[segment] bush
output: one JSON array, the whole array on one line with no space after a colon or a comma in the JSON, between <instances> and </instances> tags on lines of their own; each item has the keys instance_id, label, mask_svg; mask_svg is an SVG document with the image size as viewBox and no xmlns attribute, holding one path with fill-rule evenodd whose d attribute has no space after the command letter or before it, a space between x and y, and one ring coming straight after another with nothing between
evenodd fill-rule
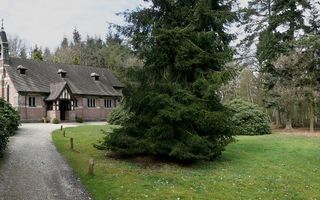
<instances>
[{"instance_id":1,"label":"bush","mask_svg":"<svg viewBox=\"0 0 320 200\"><path fill-rule=\"evenodd\" d=\"M9 137L13 135L18 128L20 121L19 123L20 120L18 112L13 108L12 108L10 104L6 103L1 97L0 99L0 152L4 150L6 147Z\"/></svg>"},{"instance_id":2,"label":"bush","mask_svg":"<svg viewBox=\"0 0 320 200\"><path fill-rule=\"evenodd\" d=\"M48 123L48 121L47 117L42 117L42 122L44 123Z\"/></svg>"},{"instance_id":3,"label":"bush","mask_svg":"<svg viewBox=\"0 0 320 200\"><path fill-rule=\"evenodd\" d=\"M82 117L77 117L76 115L76 119L75 117L77 123L83 123L84 121Z\"/></svg>"},{"instance_id":4,"label":"bush","mask_svg":"<svg viewBox=\"0 0 320 200\"><path fill-rule=\"evenodd\" d=\"M232 121L236 127L236 134L243 135L257 135L270 134L271 130L267 114L263 112L263 110L257 105L240 99L236 99L231 101L226 105L234 112L233 118L232 116Z\"/></svg>"},{"instance_id":5,"label":"bush","mask_svg":"<svg viewBox=\"0 0 320 200\"><path fill-rule=\"evenodd\" d=\"M53 118L51 121L52 124L59 124L59 120L57 118Z\"/></svg>"},{"instance_id":6,"label":"bush","mask_svg":"<svg viewBox=\"0 0 320 200\"><path fill-rule=\"evenodd\" d=\"M108 116L107 120L110 124L117 125L121 125L125 124L126 121L128 121L132 114L126 110L125 109L123 105L121 105L114 109L110 115Z\"/></svg>"}]
</instances>

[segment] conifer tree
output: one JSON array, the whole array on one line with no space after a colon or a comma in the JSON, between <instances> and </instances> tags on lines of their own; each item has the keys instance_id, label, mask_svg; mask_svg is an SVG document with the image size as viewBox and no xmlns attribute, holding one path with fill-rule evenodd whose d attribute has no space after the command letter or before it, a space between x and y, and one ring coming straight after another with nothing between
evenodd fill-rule
<instances>
[{"instance_id":1,"label":"conifer tree","mask_svg":"<svg viewBox=\"0 0 320 200\"><path fill-rule=\"evenodd\" d=\"M69 45L68 39L65 37L64 37L61 43L61 48L67 48Z\"/></svg>"},{"instance_id":2,"label":"conifer tree","mask_svg":"<svg viewBox=\"0 0 320 200\"><path fill-rule=\"evenodd\" d=\"M78 30L75 28L73 32L73 41L75 45L79 45L81 42L81 36Z\"/></svg>"},{"instance_id":3,"label":"conifer tree","mask_svg":"<svg viewBox=\"0 0 320 200\"><path fill-rule=\"evenodd\" d=\"M291 92L289 88L283 88L284 85L290 87L290 84L279 84L291 79L289 77L293 69L289 69L294 65L288 65L284 68L280 68L274 65L275 61L281 56L293 51L292 42L298 38L303 34L310 32L310 28L304 23L306 10L310 9L310 0L269 0L265 1L259 0L250 0L249 6L246 10L247 24L247 29L248 34L247 41L244 41L245 44L252 44L258 38L256 57L260 64L260 71L264 80L266 91L266 105L274 108L278 112L280 108L287 115L287 127L291 128L291 119L292 103L284 109L279 102L281 102L279 98L284 98L283 101L289 97L284 94L294 94L294 88ZM282 91L285 90L286 92L279 93L280 89L276 87L282 87ZM295 99L294 95L291 100Z\"/></svg>"},{"instance_id":4,"label":"conifer tree","mask_svg":"<svg viewBox=\"0 0 320 200\"><path fill-rule=\"evenodd\" d=\"M224 68L224 64L232 58L232 52L228 45L232 37L225 32L225 26L234 19L234 15L230 10L230 4L224 1L212 0L151 0L152 6L148 8L139 9L125 14L127 21L131 24L123 30L131 41L133 47L137 53L145 62L143 68L130 72L131 82L124 90L124 108L132 113L123 126L115 130L106 137L104 142L98 147L126 155L145 155L166 156L180 160L211 160L220 155L226 145L234 139L228 111L220 102L218 91L220 87L228 78L228 74Z\"/></svg>"},{"instance_id":5,"label":"conifer tree","mask_svg":"<svg viewBox=\"0 0 320 200\"><path fill-rule=\"evenodd\" d=\"M32 51L31 58L34 60L43 60L42 50L40 49L36 46L35 47Z\"/></svg>"}]
</instances>

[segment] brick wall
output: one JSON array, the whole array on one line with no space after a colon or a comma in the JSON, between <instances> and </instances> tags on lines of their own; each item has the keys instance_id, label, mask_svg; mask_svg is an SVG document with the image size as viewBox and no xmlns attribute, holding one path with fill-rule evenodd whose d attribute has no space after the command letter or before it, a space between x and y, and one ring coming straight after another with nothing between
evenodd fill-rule
<instances>
[{"instance_id":1,"label":"brick wall","mask_svg":"<svg viewBox=\"0 0 320 200\"><path fill-rule=\"evenodd\" d=\"M2 67L2 63L0 63L0 67L1 71L0 76L0 89L1 87L0 97L7 101L9 99L9 101L8 101L13 107L17 107L18 105L18 93L13 84L10 78L6 72L5 73L5 68ZM7 92L9 91L9 93ZM8 89L9 87L9 90ZM9 98L8 97L9 95Z\"/></svg>"},{"instance_id":2,"label":"brick wall","mask_svg":"<svg viewBox=\"0 0 320 200\"><path fill-rule=\"evenodd\" d=\"M44 96L37 94L31 94L29 95L18 95L18 102L19 106L17 106L17 110L18 110L20 114L20 118L22 122L41 122L43 117L45 117L47 113L45 112L45 108L46 106L44 100L45 96ZM35 107L29 106L29 97L35 97Z\"/></svg>"},{"instance_id":3,"label":"brick wall","mask_svg":"<svg viewBox=\"0 0 320 200\"><path fill-rule=\"evenodd\" d=\"M92 108L88 107L87 102L87 98L79 97L77 97L78 101L78 107L75 108L76 114L77 117L81 117L86 121L106 121L107 117L112 111L115 108L105 108L104 102L104 98L100 98L88 97L89 98L94 98L96 102L96 107Z\"/></svg>"}]
</instances>

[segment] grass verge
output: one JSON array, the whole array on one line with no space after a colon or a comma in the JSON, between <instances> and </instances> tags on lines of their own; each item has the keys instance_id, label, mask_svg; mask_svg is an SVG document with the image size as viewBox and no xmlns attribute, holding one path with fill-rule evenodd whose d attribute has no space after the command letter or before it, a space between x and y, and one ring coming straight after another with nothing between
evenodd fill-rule
<instances>
[{"instance_id":1,"label":"grass verge","mask_svg":"<svg viewBox=\"0 0 320 200\"><path fill-rule=\"evenodd\" d=\"M96 200L115 199L160 199L261 199L317 199L320 195L320 138L313 137L291 136L280 134L261 136L239 136L237 142L229 145L221 158L215 162L206 162L184 167L173 164L162 163L154 167L150 166L146 167L138 163L105 157L105 153L94 148L93 144L103 137L101 129L107 130L111 126L82 126L66 129L67 138L63 137L60 130L53 133L53 140L59 152L63 155L87 189ZM89 158L94 158L96 163L94 176L87 175ZM69 151L69 137L73 137L76 151Z\"/></svg>"}]
</instances>

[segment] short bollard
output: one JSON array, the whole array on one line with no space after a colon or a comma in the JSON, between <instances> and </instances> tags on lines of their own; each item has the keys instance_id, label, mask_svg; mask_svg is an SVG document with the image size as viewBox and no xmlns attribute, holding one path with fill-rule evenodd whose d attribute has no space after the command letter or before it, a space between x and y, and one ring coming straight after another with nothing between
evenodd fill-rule
<instances>
[{"instance_id":1,"label":"short bollard","mask_svg":"<svg viewBox=\"0 0 320 200\"><path fill-rule=\"evenodd\" d=\"M63 130L63 137L67 137L65 135L65 130Z\"/></svg>"},{"instance_id":2,"label":"short bollard","mask_svg":"<svg viewBox=\"0 0 320 200\"><path fill-rule=\"evenodd\" d=\"M95 174L94 173L94 159L90 159L89 162L88 174L91 175Z\"/></svg>"},{"instance_id":3,"label":"short bollard","mask_svg":"<svg viewBox=\"0 0 320 200\"><path fill-rule=\"evenodd\" d=\"M70 138L70 149L73 150L74 150L74 143L72 142L74 142L73 138Z\"/></svg>"},{"instance_id":4,"label":"short bollard","mask_svg":"<svg viewBox=\"0 0 320 200\"><path fill-rule=\"evenodd\" d=\"M62 124L60 130L61 128L61 132L63 129L63 126Z\"/></svg>"}]
</instances>

